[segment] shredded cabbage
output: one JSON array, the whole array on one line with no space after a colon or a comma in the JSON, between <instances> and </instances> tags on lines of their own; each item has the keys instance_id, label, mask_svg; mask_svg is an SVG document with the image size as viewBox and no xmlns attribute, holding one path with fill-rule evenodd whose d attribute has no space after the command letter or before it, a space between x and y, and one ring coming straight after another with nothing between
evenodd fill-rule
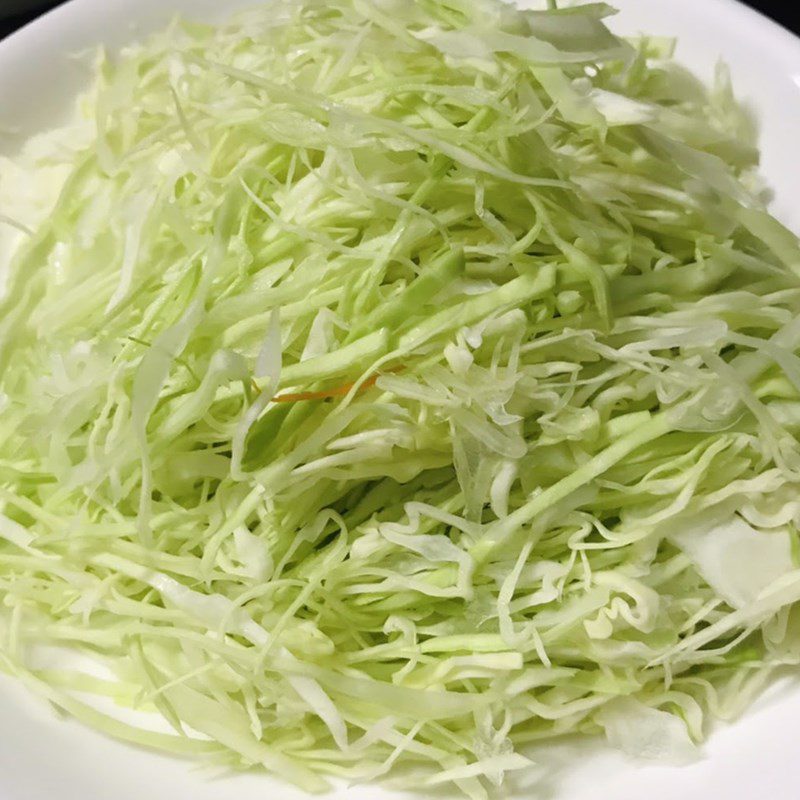
<instances>
[{"instance_id":1,"label":"shredded cabbage","mask_svg":"<svg viewBox=\"0 0 800 800\"><path fill-rule=\"evenodd\" d=\"M753 125L734 99L724 67L709 89L677 66L665 39L620 40L606 26L606 4L523 12L493 0L296 0L267 4L217 27L181 22L115 58L104 56L75 126L33 140L22 156L0 160L0 592L0 665L66 712L119 738L236 767L259 766L312 792L326 789L328 776L430 787L449 783L471 798L485 798L509 771L527 768L524 745L570 732L597 733L636 755L692 758L708 717L737 714L776 667L800 661L798 534L800 473L800 249L796 237L768 214L757 176ZM93 695L162 717L163 731L97 708ZM42 647L64 653L60 668L41 665Z\"/></svg>"}]
</instances>

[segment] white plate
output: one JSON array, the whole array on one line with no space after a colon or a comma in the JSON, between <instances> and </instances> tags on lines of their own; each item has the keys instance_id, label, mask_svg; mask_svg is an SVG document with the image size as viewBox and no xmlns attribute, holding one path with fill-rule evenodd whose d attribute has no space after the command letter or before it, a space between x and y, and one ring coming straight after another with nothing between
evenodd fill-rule
<instances>
[{"instance_id":1,"label":"white plate","mask_svg":"<svg viewBox=\"0 0 800 800\"><path fill-rule=\"evenodd\" d=\"M800 766L796 743L797 721L800 717L800 686L783 683L734 725L720 727L704 749L705 759L693 765L679 768L631 763L598 742L549 746L536 753L539 774L529 776L537 789L523 790L520 796L545 800L706 800L762 797L771 800L793 800L800 796ZM307 797L260 774L213 777L183 762L117 743L68 720L59 720L15 683L0 679L0 800L184 800L262 800L266 797L294 800ZM776 192L775 213L793 228L800 231L800 40L732 0L615 0L622 12L612 26L622 33L648 32L679 36L678 58L708 79L719 57L730 63L738 93L755 110L762 125L763 170ZM56 125L66 115L70 99L89 79L85 65L70 54L101 43L114 48L166 22L176 11L204 19L254 3L250 0L73 0L0 44L0 131L16 128L18 141L30 133ZM400 796L370 787L357 787L336 792L337 800L389 800Z\"/></svg>"}]
</instances>

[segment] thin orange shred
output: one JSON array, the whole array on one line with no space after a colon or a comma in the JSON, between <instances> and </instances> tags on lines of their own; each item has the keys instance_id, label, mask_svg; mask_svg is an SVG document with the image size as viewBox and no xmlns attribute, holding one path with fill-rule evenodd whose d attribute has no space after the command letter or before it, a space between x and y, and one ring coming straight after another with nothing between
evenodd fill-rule
<instances>
[{"instance_id":1,"label":"thin orange shred","mask_svg":"<svg viewBox=\"0 0 800 800\"><path fill-rule=\"evenodd\" d=\"M273 402L294 402L307 400L324 399L332 397L346 395L355 385L354 381L346 384L326 390L279 394L272 398ZM374 386L379 376L376 374L365 380L359 387L358 392L360 393Z\"/></svg>"},{"instance_id":2,"label":"thin orange shred","mask_svg":"<svg viewBox=\"0 0 800 800\"><path fill-rule=\"evenodd\" d=\"M332 398L331 397L343 396L349 393L355 385L355 382L351 382L325 390L300 392L294 393L286 393L277 395L272 398L272 402L285 402L283 403ZM362 382L358 388L357 393L361 393L374 386L377 380L380 376L380 373L376 373ZM387 372L396 372L401 371L404 367L400 365L387 370Z\"/></svg>"}]
</instances>

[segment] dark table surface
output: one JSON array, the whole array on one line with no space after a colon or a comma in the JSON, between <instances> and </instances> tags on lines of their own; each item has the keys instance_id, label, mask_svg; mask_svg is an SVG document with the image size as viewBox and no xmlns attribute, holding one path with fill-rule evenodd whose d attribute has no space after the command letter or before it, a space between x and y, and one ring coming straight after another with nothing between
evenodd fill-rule
<instances>
[{"instance_id":1,"label":"dark table surface","mask_svg":"<svg viewBox=\"0 0 800 800\"><path fill-rule=\"evenodd\" d=\"M761 11L800 35L800 23L796 5L792 0L747 0L747 4ZM12 32L19 27L28 22L44 11L59 4L50 0L28 0L27 5L35 5L39 9L36 13L20 14L9 16L3 10L4 4L8 9L27 4L19 0L0 0L0 39ZM706 0L697 0L698 3Z\"/></svg>"}]
</instances>

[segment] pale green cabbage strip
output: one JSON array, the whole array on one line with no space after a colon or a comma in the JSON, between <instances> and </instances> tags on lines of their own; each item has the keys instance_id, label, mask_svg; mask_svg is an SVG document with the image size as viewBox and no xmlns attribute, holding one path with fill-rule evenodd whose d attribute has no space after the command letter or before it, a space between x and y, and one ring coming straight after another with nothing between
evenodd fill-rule
<instances>
[{"instance_id":1,"label":"pale green cabbage strip","mask_svg":"<svg viewBox=\"0 0 800 800\"><path fill-rule=\"evenodd\" d=\"M710 715L728 717L741 709L777 667L800 660L798 525L800 521L800 249L794 236L765 212L750 121L735 103L724 69L709 90L675 64L663 39L622 42L606 29L607 5L521 13L492 0L307 0L268 5L216 28L183 23L100 67L99 85L83 103L84 124L38 141L23 160L0 162L6 195L0 223L19 246L1 268L6 287L0 310L0 663L57 706L118 738L235 767L258 765L310 791L323 790L328 775L425 787L453 783L470 798L484 798L509 772L528 766L524 745L570 732L600 732L629 752L689 759ZM93 696L161 714L169 731L100 710ZM81 655L42 666L42 647ZM40 210L63 182L51 214Z\"/></svg>"}]
</instances>

